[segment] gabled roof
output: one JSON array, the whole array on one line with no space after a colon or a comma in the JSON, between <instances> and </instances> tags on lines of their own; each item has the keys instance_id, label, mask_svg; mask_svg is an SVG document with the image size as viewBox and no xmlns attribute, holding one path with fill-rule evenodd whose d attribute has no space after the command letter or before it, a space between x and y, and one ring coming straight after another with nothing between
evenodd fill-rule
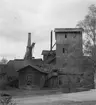
<instances>
[{"instance_id":1,"label":"gabled roof","mask_svg":"<svg viewBox=\"0 0 96 105\"><path fill-rule=\"evenodd\" d=\"M28 65L32 65L31 64L35 66L35 65L40 64L42 64L42 59L34 59L30 60L18 59L14 59L16 60L11 60L7 63L7 67L3 70L8 73L6 74L9 76L18 76L18 72L17 71L22 68Z\"/></svg>"},{"instance_id":2,"label":"gabled roof","mask_svg":"<svg viewBox=\"0 0 96 105\"><path fill-rule=\"evenodd\" d=\"M31 64L27 64L25 65L21 68L15 71L17 71L18 72L29 66L43 73L47 73L47 72L34 65Z\"/></svg>"},{"instance_id":3,"label":"gabled roof","mask_svg":"<svg viewBox=\"0 0 96 105\"><path fill-rule=\"evenodd\" d=\"M30 65L36 65L41 63L42 65L42 60L40 59L32 59L30 60L14 60L13 63L14 61L14 66L16 69L16 70L21 68L29 64Z\"/></svg>"},{"instance_id":4,"label":"gabled roof","mask_svg":"<svg viewBox=\"0 0 96 105\"><path fill-rule=\"evenodd\" d=\"M82 32L84 30L81 28L55 28L54 31L57 32Z\"/></svg>"}]
</instances>

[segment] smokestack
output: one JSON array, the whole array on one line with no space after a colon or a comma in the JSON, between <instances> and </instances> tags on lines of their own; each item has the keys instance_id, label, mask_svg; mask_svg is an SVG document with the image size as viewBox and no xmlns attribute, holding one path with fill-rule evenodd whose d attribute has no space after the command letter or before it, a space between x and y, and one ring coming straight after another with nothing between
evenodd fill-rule
<instances>
[{"instance_id":1,"label":"smokestack","mask_svg":"<svg viewBox=\"0 0 96 105\"><path fill-rule=\"evenodd\" d=\"M52 42L53 38L52 35L52 31L51 29L51 33L50 44L50 49L52 52Z\"/></svg>"},{"instance_id":2,"label":"smokestack","mask_svg":"<svg viewBox=\"0 0 96 105\"><path fill-rule=\"evenodd\" d=\"M31 33L28 33L28 41L27 46L30 47L31 45Z\"/></svg>"}]
</instances>

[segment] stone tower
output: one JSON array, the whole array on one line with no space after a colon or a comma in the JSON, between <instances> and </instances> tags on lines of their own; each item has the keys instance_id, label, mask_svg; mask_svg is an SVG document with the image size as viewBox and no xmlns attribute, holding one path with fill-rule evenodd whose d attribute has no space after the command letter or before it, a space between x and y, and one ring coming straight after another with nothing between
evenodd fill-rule
<instances>
[{"instance_id":1,"label":"stone tower","mask_svg":"<svg viewBox=\"0 0 96 105\"><path fill-rule=\"evenodd\" d=\"M64 68L71 69L73 68L70 66L74 66L75 65L76 67L76 63L79 58L79 56L81 56L83 54L82 49L82 33L83 29L79 28L57 28L53 31L55 31L56 45L56 64L58 68Z\"/></svg>"}]
</instances>

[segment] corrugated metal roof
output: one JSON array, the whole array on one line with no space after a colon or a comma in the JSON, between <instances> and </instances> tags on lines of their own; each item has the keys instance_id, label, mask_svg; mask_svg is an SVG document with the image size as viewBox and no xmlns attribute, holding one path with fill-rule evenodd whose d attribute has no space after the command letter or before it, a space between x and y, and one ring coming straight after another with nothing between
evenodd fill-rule
<instances>
[{"instance_id":1,"label":"corrugated metal roof","mask_svg":"<svg viewBox=\"0 0 96 105\"><path fill-rule=\"evenodd\" d=\"M54 31L57 32L80 32L85 31L81 28L55 28Z\"/></svg>"}]
</instances>

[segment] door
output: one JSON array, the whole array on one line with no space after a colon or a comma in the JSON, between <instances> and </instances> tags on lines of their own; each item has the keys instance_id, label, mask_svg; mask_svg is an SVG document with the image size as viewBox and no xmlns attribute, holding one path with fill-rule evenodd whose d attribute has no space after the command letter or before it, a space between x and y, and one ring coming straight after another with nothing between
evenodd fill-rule
<instances>
[{"instance_id":1,"label":"door","mask_svg":"<svg viewBox=\"0 0 96 105\"><path fill-rule=\"evenodd\" d=\"M28 74L26 80L27 78L27 85L32 85L33 83L33 81L34 79L32 74Z\"/></svg>"}]
</instances>

